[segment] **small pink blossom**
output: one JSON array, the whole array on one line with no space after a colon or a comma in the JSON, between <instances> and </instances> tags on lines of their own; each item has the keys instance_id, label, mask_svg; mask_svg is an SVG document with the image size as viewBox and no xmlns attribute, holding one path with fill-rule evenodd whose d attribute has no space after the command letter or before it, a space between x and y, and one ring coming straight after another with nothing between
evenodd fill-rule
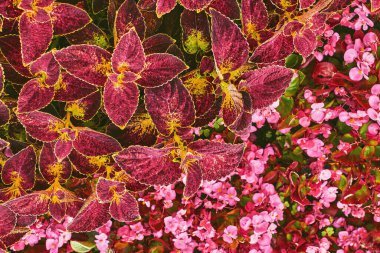
<instances>
[{"instance_id":1,"label":"small pink blossom","mask_svg":"<svg viewBox=\"0 0 380 253\"><path fill-rule=\"evenodd\" d=\"M235 238L236 240L237 236L237 227L235 226L230 225L229 227L228 225L228 227L224 229L223 240L228 243L232 243Z\"/></svg>"},{"instance_id":2,"label":"small pink blossom","mask_svg":"<svg viewBox=\"0 0 380 253\"><path fill-rule=\"evenodd\" d=\"M108 248L109 243L107 234L101 233L97 235L95 235L96 240L95 241L97 247L100 252L101 253L106 253Z\"/></svg>"}]
</instances>

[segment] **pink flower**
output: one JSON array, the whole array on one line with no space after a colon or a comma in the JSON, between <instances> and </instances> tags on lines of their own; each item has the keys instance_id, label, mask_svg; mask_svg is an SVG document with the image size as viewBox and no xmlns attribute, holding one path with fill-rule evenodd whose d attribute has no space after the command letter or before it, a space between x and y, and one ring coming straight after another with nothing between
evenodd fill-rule
<instances>
[{"instance_id":1,"label":"pink flower","mask_svg":"<svg viewBox=\"0 0 380 253\"><path fill-rule=\"evenodd\" d=\"M350 49L348 49L344 54L344 60L346 64L354 62L354 61L358 56L358 54L356 50L352 48Z\"/></svg>"},{"instance_id":2,"label":"pink flower","mask_svg":"<svg viewBox=\"0 0 380 253\"><path fill-rule=\"evenodd\" d=\"M352 68L349 72L349 76L351 80L355 81L359 81L363 79L364 75L364 74L363 70L362 70L357 67ZM367 78L368 80L368 75Z\"/></svg>"},{"instance_id":3,"label":"pink flower","mask_svg":"<svg viewBox=\"0 0 380 253\"><path fill-rule=\"evenodd\" d=\"M338 188L336 187L330 187L328 188L322 192L321 199L321 203L326 207L330 207L330 203L334 201L336 201L335 200L337 196Z\"/></svg>"},{"instance_id":4,"label":"pink flower","mask_svg":"<svg viewBox=\"0 0 380 253\"><path fill-rule=\"evenodd\" d=\"M232 243L235 238L236 240L237 236L237 227L235 226L230 225L229 227L228 225L228 227L224 229L223 240L228 243Z\"/></svg>"},{"instance_id":5,"label":"pink flower","mask_svg":"<svg viewBox=\"0 0 380 253\"><path fill-rule=\"evenodd\" d=\"M324 170L323 170L320 172L319 179L323 181L325 181L331 178L331 171L326 169Z\"/></svg>"},{"instance_id":6,"label":"pink flower","mask_svg":"<svg viewBox=\"0 0 380 253\"><path fill-rule=\"evenodd\" d=\"M379 96L375 95L371 95L368 100L369 104L373 109L378 110L380 107L380 100Z\"/></svg>"},{"instance_id":7,"label":"pink flower","mask_svg":"<svg viewBox=\"0 0 380 253\"><path fill-rule=\"evenodd\" d=\"M374 108L369 108L367 111L368 115L372 120L377 121L377 122L380 126L380 113L373 109Z\"/></svg>"},{"instance_id":8,"label":"pink flower","mask_svg":"<svg viewBox=\"0 0 380 253\"><path fill-rule=\"evenodd\" d=\"M380 84L376 84L374 85L373 85L371 89L371 93L374 95L380 95Z\"/></svg>"},{"instance_id":9,"label":"pink flower","mask_svg":"<svg viewBox=\"0 0 380 253\"><path fill-rule=\"evenodd\" d=\"M371 32L369 32L365 34L363 38L363 42L366 47L371 47L372 51L376 51L377 43L378 45L379 41L378 37L375 33Z\"/></svg>"},{"instance_id":10,"label":"pink flower","mask_svg":"<svg viewBox=\"0 0 380 253\"><path fill-rule=\"evenodd\" d=\"M242 217L240 220L240 227L245 230L248 230L251 224L251 219L248 217Z\"/></svg>"},{"instance_id":11,"label":"pink flower","mask_svg":"<svg viewBox=\"0 0 380 253\"><path fill-rule=\"evenodd\" d=\"M106 253L108 248L109 243L107 234L101 233L99 235L95 235L96 240L95 241L97 247L100 252L101 253Z\"/></svg>"},{"instance_id":12,"label":"pink flower","mask_svg":"<svg viewBox=\"0 0 380 253\"><path fill-rule=\"evenodd\" d=\"M265 197L266 196L262 193L255 193L252 198L252 199L256 206L260 205L263 201Z\"/></svg>"},{"instance_id":13,"label":"pink flower","mask_svg":"<svg viewBox=\"0 0 380 253\"><path fill-rule=\"evenodd\" d=\"M323 121L325 117L325 115L326 109L322 107L324 107L324 103L316 103L311 105L312 110L311 113L311 119L318 123L324 122Z\"/></svg>"},{"instance_id":14,"label":"pink flower","mask_svg":"<svg viewBox=\"0 0 380 253\"><path fill-rule=\"evenodd\" d=\"M58 251L59 245L58 247L59 242L58 239L47 239L45 245L46 243L46 249L51 251L49 252L51 253L57 253Z\"/></svg>"}]
</instances>

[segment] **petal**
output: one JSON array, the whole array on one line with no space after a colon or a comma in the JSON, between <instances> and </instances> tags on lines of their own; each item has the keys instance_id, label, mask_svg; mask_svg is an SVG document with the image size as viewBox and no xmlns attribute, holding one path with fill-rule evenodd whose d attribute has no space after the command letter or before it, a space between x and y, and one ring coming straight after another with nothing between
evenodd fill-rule
<instances>
[{"instance_id":1,"label":"petal","mask_svg":"<svg viewBox=\"0 0 380 253\"><path fill-rule=\"evenodd\" d=\"M86 11L73 5L64 3L55 3L50 13L52 20L54 32L55 35L62 35L74 32L84 27L91 22L91 18L89 16Z\"/></svg>"},{"instance_id":2,"label":"petal","mask_svg":"<svg viewBox=\"0 0 380 253\"><path fill-rule=\"evenodd\" d=\"M137 220L141 218L139 214L139 209L138 204L136 200L130 193L126 192L120 199L112 201L110 207L110 213L114 219L119 221L122 222L129 222Z\"/></svg>"},{"instance_id":3,"label":"petal","mask_svg":"<svg viewBox=\"0 0 380 253\"><path fill-rule=\"evenodd\" d=\"M45 107L53 100L54 94L54 86L47 86L41 83L39 79L32 79L26 83L20 91L17 103L17 109L19 113L23 113L28 112L35 111Z\"/></svg>"},{"instance_id":4,"label":"petal","mask_svg":"<svg viewBox=\"0 0 380 253\"><path fill-rule=\"evenodd\" d=\"M123 169L135 179L142 183L150 185L167 185L175 182L181 177L180 163L174 162L170 154L171 149L158 149L149 147L137 146L131 146L114 156L114 159L119 165Z\"/></svg>"},{"instance_id":5,"label":"petal","mask_svg":"<svg viewBox=\"0 0 380 253\"><path fill-rule=\"evenodd\" d=\"M109 78L104 89L103 99L104 101L104 107L108 116L113 123L118 126L122 129L124 129L135 111L138 105L139 95L139 91L136 84L132 82L112 82Z\"/></svg>"},{"instance_id":6,"label":"petal","mask_svg":"<svg viewBox=\"0 0 380 253\"><path fill-rule=\"evenodd\" d=\"M189 127L194 123L195 117L195 113L194 104L190 95L186 88L183 85L181 79L175 79L157 88L146 89L145 94L145 101L147 110L151 116L153 121L160 132L165 135L169 135L182 128Z\"/></svg>"},{"instance_id":7,"label":"petal","mask_svg":"<svg viewBox=\"0 0 380 253\"><path fill-rule=\"evenodd\" d=\"M137 80L137 83L145 88L150 88L159 86L171 80L183 71L187 69L188 67L183 61L176 57L172 55L164 53L160 53L156 54L151 54L146 57L146 66L144 70L140 74L141 78Z\"/></svg>"}]
</instances>

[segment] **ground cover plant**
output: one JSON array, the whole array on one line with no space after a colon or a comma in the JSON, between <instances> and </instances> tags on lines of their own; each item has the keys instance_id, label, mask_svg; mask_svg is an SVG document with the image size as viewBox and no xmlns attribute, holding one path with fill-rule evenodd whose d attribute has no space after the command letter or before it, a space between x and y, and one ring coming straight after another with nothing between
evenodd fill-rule
<instances>
[{"instance_id":1,"label":"ground cover plant","mask_svg":"<svg viewBox=\"0 0 380 253\"><path fill-rule=\"evenodd\" d=\"M0 252L247 252L252 253L267 252L380 252L380 148L379 1L353 0L138 0L1 0L0 8Z\"/></svg>"}]
</instances>

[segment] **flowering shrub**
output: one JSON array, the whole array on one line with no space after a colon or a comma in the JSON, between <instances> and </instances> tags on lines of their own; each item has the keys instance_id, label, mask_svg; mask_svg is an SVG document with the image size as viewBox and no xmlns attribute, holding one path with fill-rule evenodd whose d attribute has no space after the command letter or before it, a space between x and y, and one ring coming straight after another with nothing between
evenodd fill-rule
<instances>
[{"instance_id":1,"label":"flowering shrub","mask_svg":"<svg viewBox=\"0 0 380 253\"><path fill-rule=\"evenodd\" d=\"M380 252L380 94L378 17L380 2L333 0L198 0L87 0L3 0L0 4L0 156L1 175L0 192L0 251L47 252L306 252Z\"/></svg>"}]
</instances>

